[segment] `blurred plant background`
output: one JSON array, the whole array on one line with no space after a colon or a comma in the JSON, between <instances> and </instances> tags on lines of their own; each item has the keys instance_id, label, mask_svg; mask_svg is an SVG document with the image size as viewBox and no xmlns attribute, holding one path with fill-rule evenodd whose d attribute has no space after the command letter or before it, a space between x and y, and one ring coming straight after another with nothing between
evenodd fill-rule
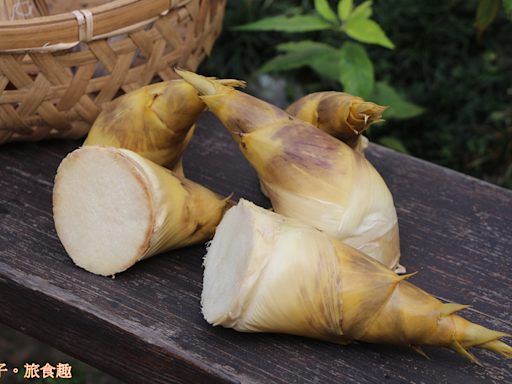
<instances>
[{"instance_id":1,"label":"blurred plant background","mask_svg":"<svg viewBox=\"0 0 512 384\"><path fill-rule=\"evenodd\" d=\"M512 188L512 0L437 0L414 2L404 0L354 1L302 0L228 0L223 31L209 58L199 69L200 73L213 76L244 79L249 83L248 92L284 108L306 93L328 90L344 91L390 107L383 115L387 121L371 126L365 134L372 141L508 188Z\"/></svg>"}]
</instances>

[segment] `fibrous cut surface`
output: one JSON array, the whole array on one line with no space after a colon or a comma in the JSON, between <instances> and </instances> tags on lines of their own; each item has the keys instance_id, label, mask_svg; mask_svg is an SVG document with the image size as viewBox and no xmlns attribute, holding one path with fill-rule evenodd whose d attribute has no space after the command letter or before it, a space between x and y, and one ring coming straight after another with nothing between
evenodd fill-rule
<instances>
[{"instance_id":1,"label":"fibrous cut surface","mask_svg":"<svg viewBox=\"0 0 512 384\"><path fill-rule=\"evenodd\" d=\"M253 223L247 211L233 207L226 214L216 230L215 236L209 247L204 264L205 269L204 273L202 299L203 315L208 322L215 325L219 324L234 306L236 299L246 275L253 243Z\"/></svg>"},{"instance_id":2,"label":"fibrous cut surface","mask_svg":"<svg viewBox=\"0 0 512 384\"><path fill-rule=\"evenodd\" d=\"M139 260L149 247L149 240L152 232L154 215L149 187L143 174L117 149L103 146L85 146L68 155L59 166L55 182L53 202L54 206L54 219L58 235L68 254L77 265L95 274L110 275L123 271Z\"/></svg>"}]
</instances>

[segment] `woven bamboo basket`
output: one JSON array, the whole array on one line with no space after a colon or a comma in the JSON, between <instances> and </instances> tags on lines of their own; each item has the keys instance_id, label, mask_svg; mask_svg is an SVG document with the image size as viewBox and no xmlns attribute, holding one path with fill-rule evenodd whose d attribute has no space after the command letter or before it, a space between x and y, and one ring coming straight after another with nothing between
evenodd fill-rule
<instances>
[{"instance_id":1,"label":"woven bamboo basket","mask_svg":"<svg viewBox=\"0 0 512 384\"><path fill-rule=\"evenodd\" d=\"M13 21L0 21L0 144L12 141L35 141L47 138L79 138L85 136L103 107L119 94L126 93L156 81L174 79L178 77L172 68L177 67L194 71L209 54L216 39L220 33L226 0L117 0L89 9L82 9L60 14ZM43 15L47 10L40 6L39 10ZM33 0L40 5L43 0Z\"/></svg>"}]
</instances>

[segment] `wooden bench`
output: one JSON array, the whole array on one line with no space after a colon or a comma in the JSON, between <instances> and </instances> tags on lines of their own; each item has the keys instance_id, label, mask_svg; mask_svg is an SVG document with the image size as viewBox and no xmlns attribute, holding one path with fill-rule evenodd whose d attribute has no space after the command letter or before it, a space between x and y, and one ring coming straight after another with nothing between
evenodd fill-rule
<instances>
[{"instance_id":1,"label":"wooden bench","mask_svg":"<svg viewBox=\"0 0 512 384\"><path fill-rule=\"evenodd\" d=\"M512 382L512 361L487 351L472 350L483 366L477 365L450 350L423 347L430 360L408 348L360 343L343 346L305 338L274 334L247 334L209 325L201 315L202 262L206 247L200 245L166 253L144 261L112 279L91 274L75 266L67 255L56 234L52 217L52 188L57 167L64 156L79 146L82 141L56 140L34 143L14 143L0 146L0 321L129 383L332 383L336 382L371 383L479 383ZM384 178L394 196L400 226L402 261L408 272L419 271L410 281L440 299L474 306L459 313L467 319L487 327L512 334L512 192L424 161L371 144L367 156ZM233 200L243 197L265 207L271 204L260 192L256 173L245 159L225 128L212 114L206 112L200 120L184 160L186 176L225 196L233 193Z\"/></svg>"}]
</instances>

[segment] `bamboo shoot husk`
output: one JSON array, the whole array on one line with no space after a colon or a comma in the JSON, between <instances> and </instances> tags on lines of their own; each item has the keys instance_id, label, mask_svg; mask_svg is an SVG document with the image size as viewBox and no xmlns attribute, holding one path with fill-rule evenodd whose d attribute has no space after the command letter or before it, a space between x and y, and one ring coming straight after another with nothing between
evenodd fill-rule
<instances>
[{"instance_id":1,"label":"bamboo shoot husk","mask_svg":"<svg viewBox=\"0 0 512 384\"><path fill-rule=\"evenodd\" d=\"M286 110L287 113L311 124L337 138L344 142L359 153L364 155L364 149L368 148L368 139L361 134L372 124L383 121L382 114L388 107L384 107L347 93L334 92L319 92L310 94L303 97L291 104Z\"/></svg>"},{"instance_id":2,"label":"bamboo shoot husk","mask_svg":"<svg viewBox=\"0 0 512 384\"><path fill-rule=\"evenodd\" d=\"M202 299L202 312L207 322L244 332L286 333L344 344L354 341L390 344L409 347L422 354L421 345L449 348L473 361L479 362L468 349L472 347L487 349L512 359L512 348L497 339L508 335L472 323L453 313L468 306L463 305L445 304L405 280L411 276L399 276L380 263L351 247L297 220L267 211L243 199L227 212L218 227L205 257Z\"/></svg>"},{"instance_id":3,"label":"bamboo shoot husk","mask_svg":"<svg viewBox=\"0 0 512 384\"><path fill-rule=\"evenodd\" d=\"M108 276L124 271L139 261L166 251L209 241L229 204L226 200L218 199L216 194L206 188L152 162L129 150L103 146L84 146L72 152L61 162L56 175L53 197L54 219L57 233L65 249L75 264L93 273Z\"/></svg>"},{"instance_id":4,"label":"bamboo shoot husk","mask_svg":"<svg viewBox=\"0 0 512 384\"><path fill-rule=\"evenodd\" d=\"M200 97L223 123L237 142L242 152L258 173L263 187L271 201L275 212L297 219L322 231L327 234L360 250L393 269L398 266L400 256L398 222L392 196L383 179L369 161L338 139L270 104L228 86L211 82L205 77L187 71L177 71L181 76L194 85L201 95Z\"/></svg>"}]
</instances>

